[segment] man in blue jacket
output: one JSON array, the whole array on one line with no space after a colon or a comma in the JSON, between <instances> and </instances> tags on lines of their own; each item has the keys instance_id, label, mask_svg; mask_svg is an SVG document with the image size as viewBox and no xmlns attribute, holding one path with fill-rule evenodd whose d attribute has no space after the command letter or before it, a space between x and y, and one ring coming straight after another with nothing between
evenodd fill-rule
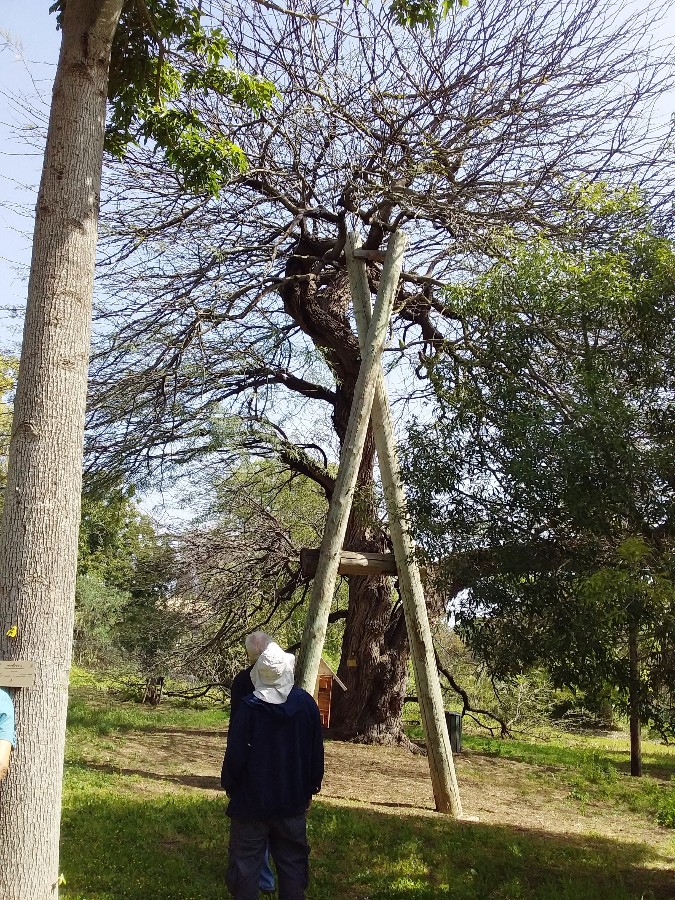
<instances>
[{"instance_id":1,"label":"man in blue jacket","mask_svg":"<svg viewBox=\"0 0 675 900\"><path fill-rule=\"evenodd\" d=\"M8 692L4 689L0 687L0 783L8 773L10 755L15 743L15 723L13 702Z\"/></svg>"},{"instance_id":2,"label":"man in blue jacket","mask_svg":"<svg viewBox=\"0 0 675 900\"><path fill-rule=\"evenodd\" d=\"M262 631L258 630L246 636L245 645L250 664L247 668L241 671L234 677L231 685L230 702L230 724L241 707L242 700L255 690L251 677L251 672L260 655L272 641L271 637ZM269 852L267 849L260 874L259 889L264 894L273 894L276 886L275 877L270 865Z\"/></svg>"},{"instance_id":3,"label":"man in blue jacket","mask_svg":"<svg viewBox=\"0 0 675 900\"><path fill-rule=\"evenodd\" d=\"M293 686L295 658L272 641L261 655L250 672L255 691L244 698L231 722L220 781L230 797L227 813L231 819L227 882L234 900L257 900L259 876L268 843L276 866L279 884L279 900L304 900L308 879L309 848L306 835L306 813L313 795L320 790L324 767L323 744L319 711L314 699L302 689Z\"/></svg>"}]
</instances>

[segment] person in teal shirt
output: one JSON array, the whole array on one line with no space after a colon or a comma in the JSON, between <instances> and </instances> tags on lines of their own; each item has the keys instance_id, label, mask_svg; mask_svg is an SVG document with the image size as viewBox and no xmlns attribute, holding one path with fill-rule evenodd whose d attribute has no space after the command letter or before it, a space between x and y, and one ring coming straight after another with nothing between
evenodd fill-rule
<instances>
[{"instance_id":1,"label":"person in teal shirt","mask_svg":"<svg viewBox=\"0 0 675 900\"><path fill-rule=\"evenodd\" d=\"M15 744L15 726L14 707L12 699L6 689L0 688L0 783L8 773L10 755Z\"/></svg>"}]
</instances>

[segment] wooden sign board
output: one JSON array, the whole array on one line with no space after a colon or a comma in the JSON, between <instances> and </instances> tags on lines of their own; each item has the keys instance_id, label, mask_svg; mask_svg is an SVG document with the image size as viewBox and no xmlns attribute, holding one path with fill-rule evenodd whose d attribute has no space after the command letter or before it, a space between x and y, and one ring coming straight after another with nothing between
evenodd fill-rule
<instances>
[{"instance_id":1,"label":"wooden sign board","mask_svg":"<svg viewBox=\"0 0 675 900\"><path fill-rule=\"evenodd\" d=\"M17 660L15 661L0 661L0 686L5 687L19 688L32 687L35 680L36 662Z\"/></svg>"}]
</instances>

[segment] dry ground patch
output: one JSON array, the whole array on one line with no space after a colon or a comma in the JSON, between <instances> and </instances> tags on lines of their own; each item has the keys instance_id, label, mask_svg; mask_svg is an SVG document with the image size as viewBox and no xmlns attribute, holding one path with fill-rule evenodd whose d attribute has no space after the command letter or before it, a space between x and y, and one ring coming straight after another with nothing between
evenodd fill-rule
<instances>
[{"instance_id":1,"label":"dry ground patch","mask_svg":"<svg viewBox=\"0 0 675 900\"><path fill-rule=\"evenodd\" d=\"M487 825L501 825L542 832L599 838L650 845L655 854L650 865L675 869L675 842L672 831L650 823L644 816L600 802L575 802L559 768L496 758L469 750L455 757L464 811ZM227 731L168 727L116 735L114 740L101 739L91 744L81 758L90 768L136 776L143 780L133 784L139 792L190 791L219 792L219 775ZM399 815L435 815L427 759L401 748L390 748L326 741L326 774L321 799L330 803L357 805ZM631 788L628 776L621 776Z\"/></svg>"}]
</instances>

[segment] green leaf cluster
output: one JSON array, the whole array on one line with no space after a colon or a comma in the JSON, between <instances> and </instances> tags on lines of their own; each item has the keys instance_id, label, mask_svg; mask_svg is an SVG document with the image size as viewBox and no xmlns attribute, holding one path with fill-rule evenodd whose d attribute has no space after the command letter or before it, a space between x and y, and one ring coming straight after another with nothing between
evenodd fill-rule
<instances>
[{"instance_id":1,"label":"green leaf cluster","mask_svg":"<svg viewBox=\"0 0 675 900\"><path fill-rule=\"evenodd\" d=\"M240 71L233 66L227 39L222 28L205 25L199 6L185 0L134 0L124 5L112 48L108 91L109 119L106 131L106 150L114 156L123 157L130 144L150 143L181 177L186 190L217 196L224 182L247 168L246 156L237 144L196 113L192 102L199 95L209 94L214 98L258 113L268 105L277 93L273 85L263 78ZM61 16L62 4L60 0L50 8Z\"/></svg>"},{"instance_id":2,"label":"green leaf cluster","mask_svg":"<svg viewBox=\"0 0 675 900\"><path fill-rule=\"evenodd\" d=\"M419 27L427 28L433 33L441 23L456 7L465 7L469 6L469 0L424 0L392 0L390 11L393 18L401 25L414 28Z\"/></svg>"},{"instance_id":3,"label":"green leaf cluster","mask_svg":"<svg viewBox=\"0 0 675 900\"><path fill-rule=\"evenodd\" d=\"M474 282L448 288L448 306L458 319L462 336L429 371L438 405L436 420L412 427L405 466L421 543L436 562L456 551L484 551L491 564L475 567L466 593L458 598L458 623L473 650L497 677L508 677L543 663L556 683L585 691L589 702L626 707L629 676L626 633L631 625L639 625L643 709L652 722L670 734L675 728L675 572L675 483L673 479L675 374L675 245L646 224L635 192L616 193L596 187L581 191L581 210L603 226L589 238L585 228L563 239L536 238L529 243L504 246L504 256ZM453 584L450 567L445 584Z\"/></svg>"},{"instance_id":4,"label":"green leaf cluster","mask_svg":"<svg viewBox=\"0 0 675 900\"><path fill-rule=\"evenodd\" d=\"M146 0L125 6L113 47L109 88L110 119L106 135L106 147L113 155L122 156L130 143L150 142L158 148L175 171L181 174L187 189L217 196L223 183L247 167L245 155L237 144L216 130L196 113L191 102L197 95L209 94L258 112L270 103L277 92L270 82L227 66L232 62L227 40L221 28L203 26L199 9L178 0Z\"/></svg>"}]
</instances>

